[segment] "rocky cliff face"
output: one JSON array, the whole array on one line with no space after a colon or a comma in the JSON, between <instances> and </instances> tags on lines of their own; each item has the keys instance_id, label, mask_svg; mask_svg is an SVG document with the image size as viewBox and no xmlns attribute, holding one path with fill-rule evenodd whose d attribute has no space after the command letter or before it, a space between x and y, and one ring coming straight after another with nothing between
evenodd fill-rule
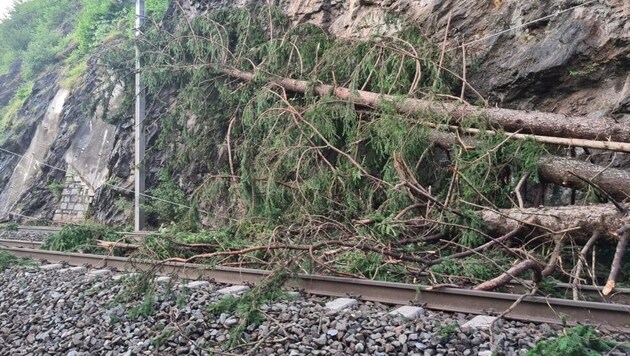
<instances>
[{"instance_id":1,"label":"rocky cliff face","mask_svg":"<svg viewBox=\"0 0 630 356\"><path fill-rule=\"evenodd\" d=\"M393 18L403 18L421 24L426 36L443 47L445 55L460 64L452 70L467 81L464 94L468 101L519 109L555 112L574 115L612 116L618 120L630 120L630 20L630 3L624 0L590 1L575 1L557 0L526 2L513 0L472 0L468 1L442 0L276 0L273 4L282 8L296 24L307 22L318 25L336 36L363 38L376 35L396 36L398 28ZM60 118L58 131L48 148L44 160L47 164L67 170L71 167L95 197L92 207L96 220L121 224L128 220L129 184L133 179L132 112L124 113L116 127L101 122L103 107L97 109L98 104L86 111L81 106L96 95L112 97L113 89L99 90L104 79L93 72L85 86L74 90L66 100ZM41 175L26 184L15 204L23 214L52 219L63 203L53 199L48 185L52 182L64 182L65 173L41 167ZM35 133L35 128L43 122L45 113L57 90L54 76L49 76L40 79L21 116L28 117L26 128L11 148L19 153L25 153ZM181 4L188 17L193 17L215 8L269 3L261 0L215 1L188 0ZM193 166L188 172L177 172L177 181L189 192L200 182L203 172ZM7 190L7 183L18 162L15 158L0 155L0 189ZM155 114L149 120L150 141L159 128L159 115ZM161 161L169 157L156 155L150 167L159 167ZM157 169L149 171L149 186L156 181ZM100 189L107 180L113 181L116 189ZM14 89L6 85L6 89L0 88L0 97ZM163 108L166 100L155 101ZM459 88L453 95L460 96Z\"/></svg>"},{"instance_id":2,"label":"rocky cliff face","mask_svg":"<svg viewBox=\"0 0 630 356\"><path fill-rule=\"evenodd\" d=\"M24 155L31 146L38 127L44 120L50 104L58 90L56 73L52 73L43 76L35 82L32 92L16 115L16 121L21 123L9 128L4 133L5 140L1 147L3 150L0 156L0 213L0 220L7 214L17 202L17 197L26 191L35 182L35 178L24 185L25 177L18 179L14 172L22 168L21 164L27 165L29 156L23 158L17 155ZM3 78L4 84L3 93L13 93L4 97L12 97L17 89L14 85L5 85L15 81L19 71L12 71ZM15 189L10 184L11 179L15 183L20 183L20 189ZM9 100L2 104L7 105Z\"/></svg>"},{"instance_id":3,"label":"rocky cliff face","mask_svg":"<svg viewBox=\"0 0 630 356\"><path fill-rule=\"evenodd\" d=\"M93 65L83 84L71 90L59 89L57 73L53 72L37 80L31 96L18 114L17 122L23 122L12 133L15 143L9 139L2 148L22 156L6 154L2 156L2 188L0 196L0 218L56 220L67 222L82 221L88 205L96 190L104 184L108 176L107 166L114 143L115 126L103 122L105 110L116 105L115 97L119 90L112 93L110 86L104 85L105 79L98 66Z\"/></svg>"}]
</instances>

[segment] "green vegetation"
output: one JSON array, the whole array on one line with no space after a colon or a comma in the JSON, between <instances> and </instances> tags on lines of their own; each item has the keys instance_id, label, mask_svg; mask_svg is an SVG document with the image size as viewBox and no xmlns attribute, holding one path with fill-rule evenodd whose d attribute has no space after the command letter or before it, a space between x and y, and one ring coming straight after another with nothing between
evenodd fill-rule
<instances>
[{"instance_id":1,"label":"green vegetation","mask_svg":"<svg viewBox=\"0 0 630 356\"><path fill-rule=\"evenodd\" d=\"M201 171L213 171L183 205L197 203L202 211L223 205L222 213L210 217L215 221L225 221L227 228L237 217L241 223L268 221L267 233L278 226L306 221L316 215L345 224L356 219L370 219L379 223L366 225L354 232L384 242L411 233L409 227L397 222L396 215L415 201L408 193L396 187L402 178L397 166L407 167L422 187L431 187L435 198L451 202L451 208L446 213L437 211L435 219L446 219L445 233L461 234L460 244L467 246L477 246L485 237L478 232L483 227L472 205L495 199L499 208L512 204L504 198L515 184L511 177L532 169L543 148L535 143L508 141L503 134L482 137L482 144L471 150L460 150L453 159L457 168L455 177L451 167L439 166L433 159L438 153L429 139L430 129L416 118L402 116L395 112L393 102L374 113L367 113L335 98L311 95L289 95L277 88L267 86L265 79L280 76L341 85L400 96L427 97L449 92L454 79L439 73L436 65L440 52L409 23L400 23L404 30L394 39L373 38L363 42L334 39L312 24L290 28L288 20L272 6L252 10L238 9L214 12L187 22L176 23L173 38L158 31L148 31L146 40L147 81L151 95L158 95L163 88L175 86L179 89L175 108L161 117L160 138L150 152L171 151L167 171L180 173L195 163ZM229 81L218 80L223 65L250 71L255 67L258 80L233 86ZM181 188L160 178L160 185L152 192L181 203ZM182 221L186 209L158 209L154 210L156 221ZM446 118L427 113L422 119L438 124L446 122ZM216 148L225 144L229 128L232 152ZM423 55L418 59L408 54L412 48ZM187 126L192 116L197 118L194 127ZM458 225L467 225L470 229L460 229ZM181 70L164 70L175 66Z\"/></svg>"},{"instance_id":2,"label":"green vegetation","mask_svg":"<svg viewBox=\"0 0 630 356\"><path fill-rule=\"evenodd\" d=\"M166 30L150 20L141 43L149 98L169 97L168 110L159 115L159 136L147 153L168 157L149 193L158 199L146 200L151 224L167 228L147 238L139 254L150 258L187 257L199 252L182 244L204 243L206 250L221 251L280 242L301 246L300 252L262 249L221 260L267 267L293 256L304 270L316 272L326 269L368 278L403 281L411 274L407 264L364 247L381 248L415 256L428 255L431 247L419 241L396 247L396 241L438 231L452 238L453 245L439 251L445 255L486 242L485 227L477 212L479 205L501 208L513 206L508 197L520 177L531 171L535 178L536 162L545 149L537 143L509 140L502 132L480 136L474 148L455 146L448 151L430 138L433 132L449 122L450 117L427 111L417 115L400 115L395 106L405 98L439 99L455 90L457 80L438 66L442 52L439 45L426 39L417 25L389 15L388 24L401 30L393 37L380 35L364 40L339 39L310 24L294 26L279 9L269 6L214 11L188 20L174 14ZM121 1L75 0L77 25L60 34L55 62L62 64L63 87L73 87L87 71L89 54L99 49L99 63L126 81L133 57L133 7ZM282 77L392 95L374 111L323 93L291 93L269 82ZM456 273L472 281L495 275L501 268L472 259L455 262L445 261L431 270L438 275ZM57 249L93 249L94 237L69 231L46 246ZM329 253L311 250L308 257L303 247L326 241L354 243ZM225 77L226 67L254 73L254 80L247 82ZM168 6L167 0L148 2L150 16L162 17ZM214 222L215 232L197 233L201 220ZM487 127L483 116L466 121L463 126ZM13 56L27 62L28 45ZM130 107L134 97L128 91L122 107ZM195 177L195 181L185 185L180 176ZM108 122L119 122L124 115L107 117ZM35 34L23 41L37 43L39 35ZM124 211L126 203L120 199L115 206ZM204 261L217 264L216 257Z\"/></svg>"},{"instance_id":3,"label":"green vegetation","mask_svg":"<svg viewBox=\"0 0 630 356\"><path fill-rule=\"evenodd\" d=\"M60 72L60 86L70 90L85 77L88 67L88 60L102 44L120 40L131 39L135 23L134 4L129 2L114 0L31 0L17 2L9 17L0 23L0 76L6 74L15 64L20 64L22 85L7 107L0 108L0 143L9 138L11 127L20 124L14 122L15 116L29 96L35 80L44 73L53 70ZM157 21L163 17L169 4L169 0L147 0L147 13L150 22Z\"/></svg>"},{"instance_id":4,"label":"green vegetation","mask_svg":"<svg viewBox=\"0 0 630 356\"><path fill-rule=\"evenodd\" d=\"M155 296L151 291L145 294L141 304L130 309L129 308L128 314L131 319L138 319L139 317L143 317L147 318L155 313Z\"/></svg>"},{"instance_id":5,"label":"green vegetation","mask_svg":"<svg viewBox=\"0 0 630 356\"><path fill-rule=\"evenodd\" d=\"M3 55L0 59L0 72L5 72L15 60L22 60L23 74L30 79L39 73L48 65L56 61L55 57L64 47L66 43L65 39L69 34L66 29L71 27L78 12L79 3L75 0L38 0L21 2L16 5L9 18L0 23L0 43Z\"/></svg>"},{"instance_id":6,"label":"green vegetation","mask_svg":"<svg viewBox=\"0 0 630 356\"><path fill-rule=\"evenodd\" d=\"M28 267L36 265L35 261L29 258L19 258L8 252L4 251L0 251L0 273L10 268L15 267Z\"/></svg>"},{"instance_id":7,"label":"green vegetation","mask_svg":"<svg viewBox=\"0 0 630 356\"><path fill-rule=\"evenodd\" d=\"M88 63L87 59L75 59L66 61L66 66L65 66L62 74L63 78L60 82L60 86L65 89L69 90L83 78L87 72L88 68Z\"/></svg>"},{"instance_id":8,"label":"green vegetation","mask_svg":"<svg viewBox=\"0 0 630 356\"><path fill-rule=\"evenodd\" d=\"M0 44L2 48L2 56L0 56L0 74L5 73L14 62L19 60L23 62L23 70L26 77L33 77L43 71L45 67L58 61L58 56L63 52L65 56L72 55L82 57L72 52L77 45L81 54L87 54L89 50L98 46L107 39L112 39L118 36L131 37L135 22L134 5L129 2L113 0L32 0L18 3L7 19L0 23ZM148 0L146 5L149 21L159 21L168 8L168 0ZM74 68L75 76L78 69Z\"/></svg>"},{"instance_id":9,"label":"green vegetation","mask_svg":"<svg viewBox=\"0 0 630 356\"><path fill-rule=\"evenodd\" d=\"M158 175L159 182L157 187L149 189L149 194L157 198L147 201L146 208L147 213L154 213L161 222L169 224L178 221L182 227L185 225L182 219L193 219L192 224L188 224L190 229L195 227L196 213L186 206L190 204L186 198L184 193L173 180L173 175L168 170L162 169Z\"/></svg>"},{"instance_id":10,"label":"green vegetation","mask_svg":"<svg viewBox=\"0 0 630 356\"><path fill-rule=\"evenodd\" d=\"M400 265L387 263L382 255L375 253L347 252L338 256L337 261L340 264L346 266L342 270L370 279L390 281L398 281L402 279L405 274L404 268Z\"/></svg>"},{"instance_id":11,"label":"green vegetation","mask_svg":"<svg viewBox=\"0 0 630 356\"><path fill-rule=\"evenodd\" d=\"M32 91L34 83L30 81L21 85L16 92L15 96L13 98L6 107L0 109L0 142L7 138L4 136L7 134L13 123L14 118L17 113L22 107L30 95Z\"/></svg>"},{"instance_id":12,"label":"green vegetation","mask_svg":"<svg viewBox=\"0 0 630 356\"><path fill-rule=\"evenodd\" d=\"M596 356L609 351L616 347L617 343L602 339L594 329L587 326L580 325L569 329L565 329L557 339L547 340L540 340L533 349L526 354L529 356L536 356L540 355L549 356Z\"/></svg>"},{"instance_id":13,"label":"green vegetation","mask_svg":"<svg viewBox=\"0 0 630 356\"><path fill-rule=\"evenodd\" d=\"M156 300L155 291L155 275L154 271L147 271L134 274L121 279L123 286L114 299L114 304L128 303L132 303L136 304L127 310L128 315L131 319L135 320L141 317L147 318L155 313L155 304ZM141 303L137 304L138 301Z\"/></svg>"},{"instance_id":14,"label":"green vegetation","mask_svg":"<svg viewBox=\"0 0 630 356\"><path fill-rule=\"evenodd\" d=\"M431 267L430 270L435 278L435 283L444 283L471 282L474 284L490 279L500 274L509 268L512 262L511 258L495 251L485 251L483 257L474 255L465 258L451 259L447 257L444 261Z\"/></svg>"},{"instance_id":15,"label":"green vegetation","mask_svg":"<svg viewBox=\"0 0 630 356\"><path fill-rule=\"evenodd\" d=\"M175 335L176 330L172 328L166 328L162 330L161 330L159 335L151 339L151 345L152 345L159 348L161 346L165 345L168 340L174 335Z\"/></svg>"},{"instance_id":16,"label":"green vegetation","mask_svg":"<svg viewBox=\"0 0 630 356\"><path fill-rule=\"evenodd\" d=\"M19 227L19 224L15 222L10 222L8 223L4 223L0 224L0 230L9 231L18 231Z\"/></svg>"},{"instance_id":17,"label":"green vegetation","mask_svg":"<svg viewBox=\"0 0 630 356\"><path fill-rule=\"evenodd\" d=\"M135 254L149 259L160 260L172 257L180 257L185 258L194 255L196 251L189 249L185 249L183 245L192 244L198 244L220 248L221 250L238 249L246 247L252 241L252 233L248 230L244 228L239 231L228 229L217 231L201 231L196 233L181 229L179 225L173 225L169 228L163 228L158 232L146 236L140 250Z\"/></svg>"},{"instance_id":18,"label":"green vegetation","mask_svg":"<svg viewBox=\"0 0 630 356\"><path fill-rule=\"evenodd\" d=\"M574 70L569 71L569 76L574 77L585 77L595 72L599 69L600 64L596 63L592 63L587 65L586 65Z\"/></svg>"},{"instance_id":19,"label":"green vegetation","mask_svg":"<svg viewBox=\"0 0 630 356\"><path fill-rule=\"evenodd\" d=\"M456 333L459 329L459 325L455 322L451 322L446 324L440 325L437 332L437 336L442 339L447 339L449 338Z\"/></svg>"},{"instance_id":20,"label":"green vegetation","mask_svg":"<svg viewBox=\"0 0 630 356\"><path fill-rule=\"evenodd\" d=\"M441 48L426 39L414 24L390 17L400 31L396 38L379 36L359 41L333 38L316 26L305 24L294 27L277 8L267 6L256 8L215 11L188 21L174 17L167 33L150 25L142 42L149 96L173 95L171 105L159 118L160 132L155 144L147 150L149 156L168 157L149 193L159 199L146 201L151 224L168 228L147 239L140 253L149 258L189 257L200 251L182 248L181 244L198 243L211 245L210 251L224 251L282 241L293 244L313 244L327 240L360 242L367 246L388 248L398 240L416 238L427 227L421 220L435 224L432 232L441 232L454 239L452 245L440 251L444 256L488 241L476 206L512 207L509 197L520 177L530 171L535 182L536 163L545 148L533 142L508 140L505 134L480 135L476 147L445 150L430 140L432 128L447 123L450 118L430 112L415 116L400 115L395 108L397 101L409 97L435 100L453 90L456 80L437 66ZM322 261L312 261L309 255L279 250L257 251L226 258L207 258L205 263L240 262L267 268L289 256L296 257L304 271L317 272L330 267L343 274L396 281L410 280L407 265L372 251L350 248L320 256ZM330 96L290 93L268 82L281 76L316 83L327 83L393 95L395 99L371 111ZM438 280L447 281L450 272L470 282L495 276L511 261L497 253L497 265L474 258L455 262L447 261L432 268ZM103 63L116 71L132 66L131 46L117 46L102 54ZM421 206L425 198L401 183L414 183L448 206ZM250 83L225 77L224 68L235 68L256 74ZM410 255L423 255L431 245L415 243L393 248ZM212 221L215 232L190 233L198 230L200 220ZM483 116L463 124L486 128ZM197 178L195 184L183 185L182 174ZM129 94L125 105L131 105L133 97Z\"/></svg>"},{"instance_id":21,"label":"green vegetation","mask_svg":"<svg viewBox=\"0 0 630 356\"><path fill-rule=\"evenodd\" d=\"M69 251L67 252L80 251L90 253L101 251L96 245L96 240L113 241L117 241L121 239L120 235L116 234L114 230L106 226L94 224L84 224L82 225L72 225L64 226L62 230L47 239L42 246L42 249L57 251Z\"/></svg>"},{"instance_id":22,"label":"green vegetation","mask_svg":"<svg viewBox=\"0 0 630 356\"><path fill-rule=\"evenodd\" d=\"M58 202L61 199L62 193L65 187L64 183L53 182L49 184L48 183L48 188L53 194L53 195Z\"/></svg>"}]
</instances>

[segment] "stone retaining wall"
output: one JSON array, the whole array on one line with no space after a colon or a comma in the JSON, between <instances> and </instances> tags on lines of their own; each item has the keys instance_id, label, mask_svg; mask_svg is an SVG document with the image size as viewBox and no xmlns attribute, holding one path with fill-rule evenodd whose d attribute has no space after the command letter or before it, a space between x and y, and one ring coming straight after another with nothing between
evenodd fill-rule
<instances>
[{"instance_id":1,"label":"stone retaining wall","mask_svg":"<svg viewBox=\"0 0 630 356\"><path fill-rule=\"evenodd\" d=\"M74 172L69 171L66 177L65 186L62 192L60 201L58 207L55 212L53 219L55 222L78 223L85 221L85 216L94 196L94 193L87 183L83 181L79 175Z\"/></svg>"}]
</instances>

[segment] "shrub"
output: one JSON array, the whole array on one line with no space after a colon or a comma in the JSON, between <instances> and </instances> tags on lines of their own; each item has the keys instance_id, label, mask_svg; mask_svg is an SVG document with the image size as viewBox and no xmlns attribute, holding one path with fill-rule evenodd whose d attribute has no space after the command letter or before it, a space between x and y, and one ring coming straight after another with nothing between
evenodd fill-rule
<instances>
[{"instance_id":1,"label":"shrub","mask_svg":"<svg viewBox=\"0 0 630 356\"><path fill-rule=\"evenodd\" d=\"M19 258L5 251L0 251L0 272L2 272L9 268L17 266L31 266L35 264L34 260L27 258Z\"/></svg>"},{"instance_id":2,"label":"shrub","mask_svg":"<svg viewBox=\"0 0 630 356\"><path fill-rule=\"evenodd\" d=\"M42 249L57 251L71 251L94 252L99 249L95 246L96 240L117 241L119 237L114 230L105 226L93 224L78 225L65 226L61 231L47 239L42 246Z\"/></svg>"},{"instance_id":3,"label":"shrub","mask_svg":"<svg viewBox=\"0 0 630 356\"><path fill-rule=\"evenodd\" d=\"M544 355L549 356L596 356L609 351L615 346L614 342L604 340L599 336L595 330L587 326L580 325L563 331L563 335L553 340L540 340L526 355L531 356Z\"/></svg>"}]
</instances>

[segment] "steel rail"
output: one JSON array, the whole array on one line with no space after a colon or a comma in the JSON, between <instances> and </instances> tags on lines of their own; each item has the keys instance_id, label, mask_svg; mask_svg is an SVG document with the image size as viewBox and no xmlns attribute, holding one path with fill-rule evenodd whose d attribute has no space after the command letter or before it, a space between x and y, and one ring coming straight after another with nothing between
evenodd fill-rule
<instances>
[{"instance_id":1,"label":"steel rail","mask_svg":"<svg viewBox=\"0 0 630 356\"><path fill-rule=\"evenodd\" d=\"M431 289L426 287L408 284L313 275L297 275L285 283L285 287L293 287L315 295L340 297L349 295L358 297L364 300L400 305L411 304L421 305L425 308L444 311L477 314L499 314L513 306L521 296L516 294L510 294L451 288ZM269 275L269 271L223 267L211 268L205 265L173 263L162 263L146 260L136 260L120 257L71 253L65 253L22 248L0 247L0 248L21 257L29 257L55 263L67 263L71 265L89 265L100 268L108 267L123 271L143 271L152 270L158 273L177 275L181 278L200 279L211 279L216 282L230 284L255 283L259 282ZM566 323L573 325L578 323L591 325L611 331L630 333L630 305L612 304L539 297L532 296L523 298L505 317L509 319L556 324Z\"/></svg>"},{"instance_id":2,"label":"steel rail","mask_svg":"<svg viewBox=\"0 0 630 356\"><path fill-rule=\"evenodd\" d=\"M59 226L37 226L21 225L17 227L17 231L28 231L48 233L55 233L61 231L63 228ZM154 233L154 231L138 231L134 232L116 232L119 234L134 236L145 236L149 234Z\"/></svg>"},{"instance_id":3,"label":"steel rail","mask_svg":"<svg viewBox=\"0 0 630 356\"><path fill-rule=\"evenodd\" d=\"M21 232L47 233L53 234L61 231L63 227L53 226L34 226L20 225L16 231ZM155 233L152 231L137 231L135 232L116 232L117 234L125 236L133 240L138 241L142 240L143 238L152 233Z\"/></svg>"},{"instance_id":4,"label":"steel rail","mask_svg":"<svg viewBox=\"0 0 630 356\"><path fill-rule=\"evenodd\" d=\"M18 240L0 239L0 247L24 248L37 249L41 248L42 242L38 241L26 240Z\"/></svg>"},{"instance_id":5,"label":"steel rail","mask_svg":"<svg viewBox=\"0 0 630 356\"><path fill-rule=\"evenodd\" d=\"M630 305L630 288L616 288L614 294L607 296L603 296L603 287L597 287L590 285L579 285L578 289L579 293L593 301L599 301L603 302ZM22 248L40 249L42 242L36 241L14 240L0 239L0 246ZM572 285L567 283L557 283L555 286L557 293L568 295L572 294ZM512 282L507 287L507 289L516 294L528 292L523 285L516 282ZM141 234L131 234L137 236Z\"/></svg>"},{"instance_id":6,"label":"steel rail","mask_svg":"<svg viewBox=\"0 0 630 356\"><path fill-rule=\"evenodd\" d=\"M49 233L53 233L61 231L62 227L50 226L29 226L25 225L23 226L19 226L16 231L27 231L38 232Z\"/></svg>"}]
</instances>

